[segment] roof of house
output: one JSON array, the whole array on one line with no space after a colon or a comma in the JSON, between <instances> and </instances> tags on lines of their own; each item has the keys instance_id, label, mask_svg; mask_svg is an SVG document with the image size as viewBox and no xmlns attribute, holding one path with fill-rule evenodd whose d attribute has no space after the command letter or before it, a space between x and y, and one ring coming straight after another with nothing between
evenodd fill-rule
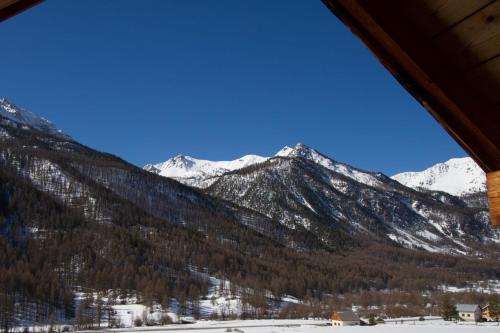
<instances>
[{"instance_id":1,"label":"roof of house","mask_svg":"<svg viewBox=\"0 0 500 333\"><path fill-rule=\"evenodd\" d=\"M456 304L456 308L458 312L474 312L479 308L480 308L478 304Z\"/></svg>"},{"instance_id":2,"label":"roof of house","mask_svg":"<svg viewBox=\"0 0 500 333\"><path fill-rule=\"evenodd\" d=\"M1 22L27 9L37 4L42 2L44 0L0 0L0 22Z\"/></svg>"},{"instance_id":3,"label":"roof of house","mask_svg":"<svg viewBox=\"0 0 500 333\"><path fill-rule=\"evenodd\" d=\"M335 318L336 320L347 321L358 321L360 320L358 316L354 312L350 310L345 310L347 311L337 311L332 314L332 320L335 315L339 318Z\"/></svg>"}]
</instances>

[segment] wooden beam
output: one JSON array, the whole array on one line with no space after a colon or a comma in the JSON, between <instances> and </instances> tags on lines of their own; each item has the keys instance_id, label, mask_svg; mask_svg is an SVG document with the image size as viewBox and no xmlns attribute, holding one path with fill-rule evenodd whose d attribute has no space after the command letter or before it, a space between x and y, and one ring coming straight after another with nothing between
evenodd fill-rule
<instances>
[{"instance_id":1,"label":"wooden beam","mask_svg":"<svg viewBox=\"0 0 500 333\"><path fill-rule=\"evenodd\" d=\"M405 11L410 17L414 18L413 22L417 23L422 32L430 36L434 36L443 32L454 26L472 14L494 2L494 0L433 0L402 0L397 3L398 10Z\"/></svg>"},{"instance_id":2,"label":"wooden beam","mask_svg":"<svg viewBox=\"0 0 500 333\"><path fill-rule=\"evenodd\" d=\"M0 0L0 23L11 17L18 14L23 11L28 9L44 1L45 0Z\"/></svg>"},{"instance_id":3,"label":"wooden beam","mask_svg":"<svg viewBox=\"0 0 500 333\"><path fill-rule=\"evenodd\" d=\"M495 108L494 101L487 100L484 95L490 91L484 92L472 83L473 79L466 80L462 72L457 70L447 54L433 43L432 38L421 31L415 22L400 9L401 2L394 0L380 0L376 1L360 0L322 0L326 5L357 35L395 77L436 119L444 128L470 155L486 172L500 170L500 132L496 129L500 121L500 115ZM472 74L475 79L478 75L485 83L492 75L484 75L480 72ZM422 7L426 4L422 2Z\"/></svg>"},{"instance_id":4,"label":"wooden beam","mask_svg":"<svg viewBox=\"0 0 500 333\"><path fill-rule=\"evenodd\" d=\"M467 71L484 63L500 54L500 20L498 19L500 14L500 1L494 1L441 33L432 37L434 43L439 47L442 52L451 55L450 60L454 62L460 71ZM476 3L472 0L470 3Z\"/></svg>"},{"instance_id":5,"label":"wooden beam","mask_svg":"<svg viewBox=\"0 0 500 333\"><path fill-rule=\"evenodd\" d=\"M488 175L488 186L492 225L500 225L500 93L500 0L484 0L478 1L454 0L322 0L325 4L375 55L380 61L407 90L420 102L443 127L470 155Z\"/></svg>"},{"instance_id":6,"label":"wooden beam","mask_svg":"<svg viewBox=\"0 0 500 333\"><path fill-rule=\"evenodd\" d=\"M500 170L495 172L491 172L487 174L487 178L488 198L490 211L491 223L496 226L500 227Z\"/></svg>"}]
</instances>

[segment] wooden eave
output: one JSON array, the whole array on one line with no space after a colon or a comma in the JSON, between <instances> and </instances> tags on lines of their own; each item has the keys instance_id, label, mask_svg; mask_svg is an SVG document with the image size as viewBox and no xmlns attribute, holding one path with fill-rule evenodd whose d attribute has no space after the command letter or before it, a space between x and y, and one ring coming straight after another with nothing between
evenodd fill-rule
<instances>
[{"instance_id":1,"label":"wooden eave","mask_svg":"<svg viewBox=\"0 0 500 333\"><path fill-rule=\"evenodd\" d=\"M0 0L0 22L1 22L33 6L42 2L44 0Z\"/></svg>"},{"instance_id":2,"label":"wooden eave","mask_svg":"<svg viewBox=\"0 0 500 333\"><path fill-rule=\"evenodd\" d=\"M352 30L394 76L433 116L488 174L488 185L492 222L500 225L500 53L500 0L322 0L328 8Z\"/></svg>"}]
</instances>

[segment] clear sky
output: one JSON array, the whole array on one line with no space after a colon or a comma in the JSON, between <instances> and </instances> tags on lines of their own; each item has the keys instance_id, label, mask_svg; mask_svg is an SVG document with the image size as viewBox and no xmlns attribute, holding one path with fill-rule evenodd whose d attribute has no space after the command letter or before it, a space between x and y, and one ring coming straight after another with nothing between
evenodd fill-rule
<instances>
[{"instance_id":1,"label":"clear sky","mask_svg":"<svg viewBox=\"0 0 500 333\"><path fill-rule=\"evenodd\" d=\"M142 0L86 1L48 0L40 5L0 24L1 58L0 94L19 106L44 116L83 144L117 155L139 166L152 162L160 162L180 153L206 159L232 159L248 154L272 155L284 146L302 142L336 159L358 167L391 175L400 171L419 170L452 157L466 156L463 151L434 120L397 82L362 44L319 0L274 1L264 0L241 1L229 0Z\"/></svg>"}]
</instances>

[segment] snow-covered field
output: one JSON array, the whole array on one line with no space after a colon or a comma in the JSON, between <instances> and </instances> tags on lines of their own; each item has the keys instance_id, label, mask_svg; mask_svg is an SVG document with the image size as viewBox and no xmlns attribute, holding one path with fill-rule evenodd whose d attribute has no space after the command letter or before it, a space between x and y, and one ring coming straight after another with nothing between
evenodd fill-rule
<instances>
[{"instance_id":1,"label":"snow-covered field","mask_svg":"<svg viewBox=\"0 0 500 333\"><path fill-rule=\"evenodd\" d=\"M444 285L439 288L444 292L452 293L469 292L473 292L489 294L500 294L500 280L489 280L487 281L480 281L475 283L471 283L465 287L446 286Z\"/></svg>"},{"instance_id":2,"label":"snow-covered field","mask_svg":"<svg viewBox=\"0 0 500 333\"><path fill-rule=\"evenodd\" d=\"M389 323L371 326L334 327L325 325L329 322L325 320L237 320L233 321L200 321L194 324L178 325L171 325L160 327L144 327L132 329L111 330L117 332L134 332L143 331L166 332L191 332L195 333L208 332L214 333L223 332L268 333L294 332L299 333L320 333L343 332L360 333L364 332L375 333L412 333L416 332L433 333L449 332L452 333L473 333L477 332L481 333L500 332L500 327L498 323L483 323L479 324L467 323L460 323L458 324L441 320L426 321L422 322L417 321L404 324L398 323Z\"/></svg>"},{"instance_id":3,"label":"snow-covered field","mask_svg":"<svg viewBox=\"0 0 500 333\"><path fill-rule=\"evenodd\" d=\"M199 301L199 307L200 315L204 318L210 318L211 315L216 315L220 317L226 316L231 317L241 316L243 311L243 305L240 297L242 290L240 287L235 287L236 294L232 295L232 290L231 283L226 280L221 280L215 277L202 273L193 270L193 274L202 276L208 280L210 284L207 295ZM156 305L152 308L137 303L137 297L130 297L125 299L119 298L117 305L112 305L118 325L123 328L134 326L134 320L138 318L144 320L151 320L156 323L161 321L162 316L168 316L174 322L178 322L184 317L192 317L190 312L183 317L177 314L178 304L176 299L171 299L168 307L162 309L161 305ZM285 295L276 303L281 306L285 306L291 304L298 304L302 302L294 297L289 295ZM76 302L77 306L88 294L77 292ZM275 300L273 295L269 294L269 300ZM103 326L107 326L107 320L103 319ZM108 300L107 296L101 299L106 303ZM93 293L93 297L96 298L97 294Z\"/></svg>"}]
</instances>

